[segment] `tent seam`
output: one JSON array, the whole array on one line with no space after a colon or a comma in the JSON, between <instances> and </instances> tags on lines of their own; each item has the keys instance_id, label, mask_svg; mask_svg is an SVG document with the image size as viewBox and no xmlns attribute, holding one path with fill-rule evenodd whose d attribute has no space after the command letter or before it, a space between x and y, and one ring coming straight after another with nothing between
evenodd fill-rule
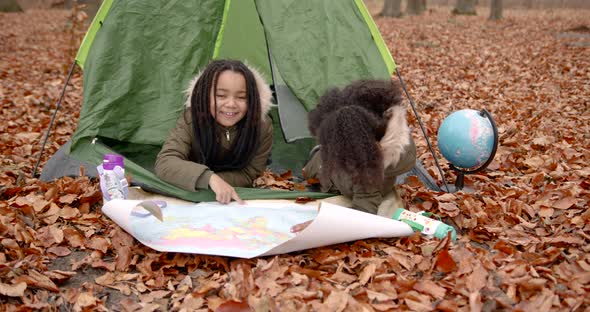
<instances>
[{"instance_id":1,"label":"tent seam","mask_svg":"<svg viewBox=\"0 0 590 312\"><path fill-rule=\"evenodd\" d=\"M374 41L388 69L390 76L395 72L396 66L395 62L375 22L370 15L367 9L362 0L354 0L368 27Z\"/></svg>"},{"instance_id":2,"label":"tent seam","mask_svg":"<svg viewBox=\"0 0 590 312\"><path fill-rule=\"evenodd\" d=\"M222 15L221 25L219 29L215 44L214 50L212 58L214 59L218 57L225 29L225 25L227 20L227 16L228 16L231 3L231 0L226 0L225 2L223 16Z\"/></svg>"},{"instance_id":3,"label":"tent seam","mask_svg":"<svg viewBox=\"0 0 590 312\"><path fill-rule=\"evenodd\" d=\"M103 22L107 17L112 6L114 0L105 0L100 7L86 33L81 43L75 58L77 65L83 70L88 55L97 33L102 27Z\"/></svg>"}]
</instances>

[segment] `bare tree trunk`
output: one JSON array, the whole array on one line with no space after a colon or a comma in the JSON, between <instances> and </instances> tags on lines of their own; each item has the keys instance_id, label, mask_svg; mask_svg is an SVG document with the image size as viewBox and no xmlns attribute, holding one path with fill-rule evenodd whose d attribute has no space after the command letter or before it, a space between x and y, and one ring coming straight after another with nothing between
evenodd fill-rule
<instances>
[{"instance_id":1,"label":"bare tree trunk","mask_svg":"<svg viewBox=\"0 0 590 312\"><path fill-rule=\"evenodd\" d=\"M502 19L503 4L502 2L504 1L500 0L492 0L491 3L491 9L490 13L489 20L498 20Z\"/></svg>"},{"instance_id":2,"label":"bare tree trunk","mask_svg":"<svg viewBox=\"0 0 590 312\"><path fill-rule=\"evenodd\" d=\"M381 12L380 13L381 16L394 17L400 17L402 16L401 7L401 0L385 0L384 2L384 6Z\"/></svg>"},{"instance_id":3,"label":"bare tree trunk","mask_svg":"<svg viewBox=\"0 0 590 312\"><path fill-rule=\"evenodd\" d=\"M407 3L406 13L410 15L419 15L423 13L426 9L426 1L424 0L408 0Z\"/></svg>"},{"instance_id":4,"label":"bare tree trunk","mask_svg":"<svg viewBox=\"0 0 590 312\"><path fill-rule=\"evenodd\" d=\"M18 4L16 0L0 0L0 12L21 12L23 11L19 4Z\"/></svg>"},{"instance_id":5,"label":"bare tree trunk","mask_svg":"<svg viewBox=\"0 0 590 312\"><path fill-rule=\"evenodd\" d=\"M457 0L456 6L455 7L452 12L453 14L464 15L477 15L475 7L476 1L477 0Z\"/></svg>"}]
</instances>

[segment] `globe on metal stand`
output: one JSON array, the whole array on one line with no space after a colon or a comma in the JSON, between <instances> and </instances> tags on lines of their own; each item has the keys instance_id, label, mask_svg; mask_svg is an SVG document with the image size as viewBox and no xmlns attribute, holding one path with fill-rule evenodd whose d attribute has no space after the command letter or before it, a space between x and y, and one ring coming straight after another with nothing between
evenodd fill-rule
<instances>
[{"instance_id":1,"label":"globe on metal stand","mask_svg":"<svg viewBox=\"0 0 590 312\"><path fill-rule=\"evenodd\" d=\"M447 117L440 126L438 133L438 145L441 153L450 164L450 168L456 172L457 176L454 186L449 186L448 192L456 192L461 190L469 192L474 190L464 188L464 178L466 174L472 174L483 171L492 162L498 147L498 131L494 120L490 113L484 109L478 111L466 109L455 112Z\"/></svg>"}]
</instances>

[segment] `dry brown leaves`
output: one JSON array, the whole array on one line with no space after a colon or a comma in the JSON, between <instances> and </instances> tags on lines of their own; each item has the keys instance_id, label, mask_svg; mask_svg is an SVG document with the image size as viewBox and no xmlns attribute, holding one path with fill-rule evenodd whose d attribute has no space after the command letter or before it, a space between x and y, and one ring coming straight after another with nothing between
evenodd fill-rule
<instances>
[{"instance_id":1,"label":"dry brown leaves","mask_svg":"<svg viewBox=\"0 0 590 312\"><path fill-rule=\"evenodd\" d=\"M293 174L291 170L289 170L281 174L277 174L268 169L263 174L253 181L253 187L260 188L275 189L273 190L305 191L307 187L311 187L319 185L319 180L315 178L310 178L306 180L301 183L295 182ZM297 199L302 202L311 200L304 198Z\"/></svg>"},{"instance_id":2,"label":"dry brown leaves","mask_svg":"<svg viewBox=\"0 0 590 312\"><path fill-rule=\"evenodd\" d=\"M423 16L376 20L412 93L433 143L439 123L452 111L463 108L489 109L499 126L501 147L488 172L467 177L466 182L476 193L439 194L428 191L416 178L401 187L403 196L412 209L432 211L460 230L458 242L428 240L418 235L400 239L372 239L274 257L249 260L155 252L144 247L100 213L101 195L96 182L85 178L64 178L48 184L29 177L70 60L68 11L33 11L22 14L0 14L0 116L0 294L1 310L52 309L150 311L160 310L279 311L304 310L334 311L441 310L574 311L590 304L590 213L588 206L590 185L589 142L590 49L579 43L587 39L559 34L587 23L588 11L506 11L504 21L489 23L485 17L451 17L448 8L435 8ZM70 137L76 124L81 96L81 75L74 76L42 162ZM284 189L297 189L288 174L281 177L268 173L262 185ZM423 138L415 131L420 156L433 175L437 174Z\"/></svg>"}]
</instances>

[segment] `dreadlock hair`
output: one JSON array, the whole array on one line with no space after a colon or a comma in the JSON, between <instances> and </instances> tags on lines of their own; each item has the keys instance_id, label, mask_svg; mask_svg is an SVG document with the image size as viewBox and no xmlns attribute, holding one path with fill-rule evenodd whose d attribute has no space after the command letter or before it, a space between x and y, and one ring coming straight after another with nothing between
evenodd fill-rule
<instances>
[{"instance_id":1,"label":"dreadlock hair","mask_svg":"<svg viewBox=\"0 0 590 312\"><path fill-rule=\"evenodd\" d=\"M261 105L259 93L254 75L244 63L236 60L214 60L206 67L200 75L190 95L190 107L192 118L193 130L195 134L195 141L191 152L193 160L199 163L204 164L214 171L232 170L244 168L252 159L259 142L261 119ZM230 155L220 158L220 151L221 145L216 131L217 123L210 111L211 92L213 92L214 107L217 108L216 97L216 89L219 75L226 70L242 74L246 82L247 111L245 117L237 123L238 135L232 146Z\"/></svg>"},{"instance_id":2,"label":"dreadlock hair","mask_svg":"<svg viewBox=\"0 0 590 312\"><path fill-rule=\"evenodd\" d=\"M367 189L381 186L384 178L384 156L379 142L384 135L389 118L388 109L402 103L402 97L398 82L382 80L361 80L352 83L341 89L332 89L326 92L319 100L317 107L309 113L309 127L312 134L317 137L321 146L320 152L322 160L321 175L325 177L331 177L336 172L349 176L354 184Z\"/></svg>"}]
</instances>

